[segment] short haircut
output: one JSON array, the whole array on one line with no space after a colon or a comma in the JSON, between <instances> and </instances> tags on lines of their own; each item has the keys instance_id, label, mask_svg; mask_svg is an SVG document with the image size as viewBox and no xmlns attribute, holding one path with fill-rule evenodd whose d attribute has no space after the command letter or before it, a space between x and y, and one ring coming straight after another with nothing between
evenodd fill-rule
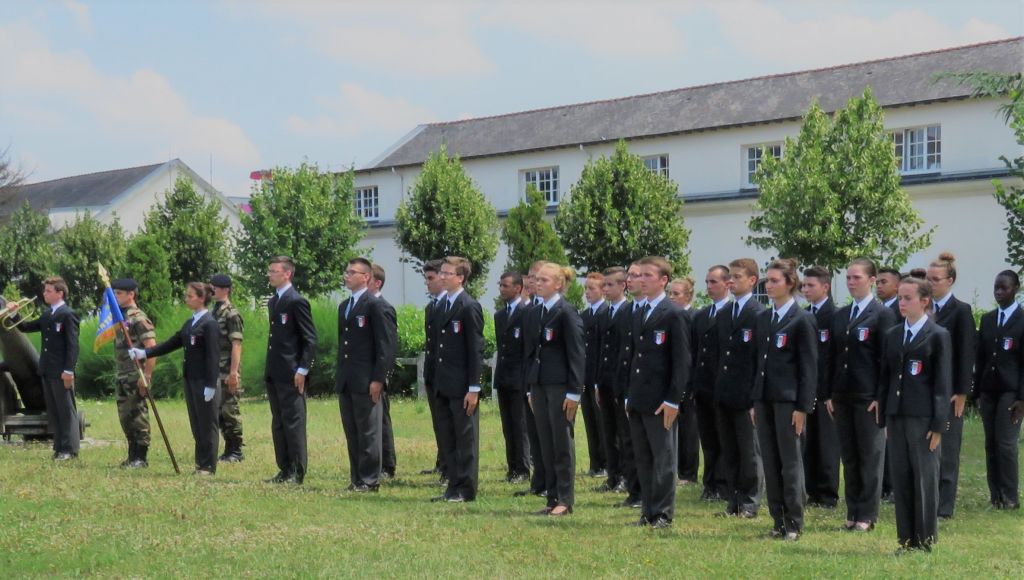
<instances>
[{"instance_id":1,"label":"short haircut","mask_svg":"<svg viewBox=\"0 0 1024 580\"><path fill-rule=\"evenodd\" d=\"M361 257L357 257L349 260L348 265L357 264L364 266L368 273L372 274L372 263L368 259Z\"/></svg>"},{"instance_id":2,"label":"short haircut","mask_svg":"<svg viewBox=\"0 0 1024 580\"><path fill-rule=\"evenodd\" d=\"M602 273L595 271L591 271L586 275L586 280L595 280L603 282L604 276Z\"/></svg>"},{"instance_id":3,"label":"short haircut","mask_svg":"<svg viewBox=\"0 0 1024 580\"><path fill-rule=\"evenodd\" d=\"M805 278L814 278L823 284L827 284L831 286L833 278L832 273L829 269L821 266L813 265L805 269L803 273Z\"/></svg>"},{"instance_id":4,"label":"short haircut","mask_svg":"<svg viewBox=\"0 0 1024 580\"><path fill-rule=\"evenodd\" d=\"M720 275L723 279L728 279L730 272L729 267L725 265L720 264L712 266L708 269L708 273L718 271Z\"/></svg>"},{"instance_id":5,"label":"short haircut","mask_svg":"<svg viewBox=\"0 0 1024 580\"><path fill-rule=\"evenodd\" d=\"M859 257L852 260L848 265L847 269L852 266L859 266L863 268L868 277L877 277L877 269L875 263L871 259L864 257Z\"/></svg>"},{"instance_id":6,"label":"short haircut","mask_svg":"<svg viewBox=\"0 0 1024 580\"><path fill-rule=\"evenodd\" d=\"M735 268L736 269L743 270L748 276L759 277L759 269L756 262L750 258L741 258L730 261L729 266L730 270Z\"/></svg>"},{"instance_id":7,"label":"short haircut","mask_svg":"<svg viewBox=\"0 0 1024 580\"><path fill-rule=\"evenodd\" d=\"M614 281L620 283L624 283L626 276L626 269L620 266L614 266L605 269L602 273L606 280L607 279L614 276Z\"/></svg>"},{"instance_id":8,"label":"short haircut","mask_svg":"<svg viewBox=\"0 0 1024 580\"><path fill-rule=\"evenodd\" d=\"M998 278L1003 277L1007 277L1012 281L1014 286L1019 287L1020 285L1020 278L1017 272L1013 270L1008 269L1000 272L996 277Z\"/></svg>"},{"instance_id":9,"label":"short haircut","mask_svg":"<svg viewBox=\"0 0 1024 580\"><path fill-rule=\"evenodd\" d=\"M429 272L438 273L443 262L443 260L439 259L435 259L424 262L422 268L422 272L425 274Z\"/></svg>"},{"instance_id":10,"label":"short haircut","mask_svg":"<svg viewBox=\"0 0 1024 580\"><path fill-rule=\"evenodd\" d=\"M376 263L372 263L371 267L371 271L373 279L380 282L380 287L383 288L385 283L386 277L386 273L383 267Z\"/></svg>"},{"instance_id":11,"label":"short haircut","mask_svg":"<svg viewBox=\"0 0 1024 580\"><path fill-rule=\"evenodd\" d=\"M672 265L664 258L660 256L647 256L637 261L636 263L641 266L646 265L653 266L658 269L659 275L670 279L672 277L673 271Z\"/></svg>"},{"instance_id":12,"label":"short haircut","mask_svg":"<svg viewBox=\"0 0 1024 580\"><path fill-rule=\"evenodd\" d=\"M894 276L898 279L902 277L902 275L900 271L896 269L888 267L878 269L878 275L888 274Z\"/></svg>"},{"instance_id":13,"label":"short haircut","mask_svg":"<svg viewBox=\"0 0 1024 580\"><path fill-rule=\"evenodd\" d=\"M513 285L523 287L523 277L521 273L514 271L506 271L500 276L499 280L503 280L507 278L511 278Z\"/></svg>"},{"instance_id":14,"label":"short haircut","mask_svg":"<svg viewBox=\"0 0 1024 580\"><path fill-rule=\"evenodd\" d=\"M471 264L469 260L463 257L457 256L449 256L444 259L444 263L455 267L456 274L467 280L471 274L472 270Z\"/></svg>"},{"instance_id":15,"label":"short haircut","mask_svg":"<svg viewBox=\"0 0 1024 580\"><path fill-rule=\"evenodd\" d=\"M51 286L57 292L61 293L64 299L66 300L68 295L68 288L67 284L63 278L58 276L47 277L43 282L44 286Z\"/></svg>"},{"instance_id":16,"label":"short haircut","mask_svg":"<svg viewBox=\"0 0 1024 580\"><path fill-rule=\"evenodd\" d=\"M269 264L281 264L284 271L294 273L296 268L295 269L295 264L292 258L288 256L279 255L281 256L276 256L270 259Z\"/></svg>"}]
</instances>

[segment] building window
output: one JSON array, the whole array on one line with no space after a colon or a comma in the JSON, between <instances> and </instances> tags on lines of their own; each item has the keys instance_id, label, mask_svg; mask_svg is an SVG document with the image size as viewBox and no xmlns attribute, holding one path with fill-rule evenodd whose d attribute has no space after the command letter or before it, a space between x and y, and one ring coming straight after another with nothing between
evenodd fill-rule
<instances>
[{"instance_id":1,"label":"building window","mask_svg":"<svg viewBox=\"0 0 1024 580\"><path fill-rule=\"evenodd\" d=\"M941 170L941 128L939 125L915 127L891 131L893 142L894 152L900 173L905 174L935 172Z\"/></svg>"},{"instance_id":2,"label":"building window","mask_svg":"<svg viewBox=\"0 0 1024 580\"><path fill-rule=\"evenodd\" d=\"M360 187L355 189L355 210L357 215L367 220L375 220L379 218L379 195L377 186L370 186L366 187Z\"/></svg>"},{"instance_id":3,"label":"building window","mask_svg":"<svg viewBox=\"0 0 1024 580\"><path fill-rule=\"evenodd\" d=\"M557 205L559 202L559 167L549 167L523 171L523 190L524 196L527 187L532 184L535 188L543 194L548 205Z\"/></svg>"},{"instance_id":4,"label":"building window","mask_svg":"<svg viewBox=\"0 0 1024 580\"><path fill-rule=\"evenodd\" d=\"M767 307L772 302L766 291L766 279L762 278L756 284L752 291L752 298L758 302L763 306Z\"/></svg>"},{"instance_id":5,"label":"building window","mask_svg":"<svg viewBox=\"0 0 1024 580\"><path fill-rule=\"evenodd\" d=\"M660 175L664 176L666 179L669 178L669 159L668 155L656 155L654 156L644 157L643 159L645 166L653 172Z\"/></svg>"},{"instance_id":6,"label":"building window","mask_svg":"<svg viewBox=\"0 0 1024 580\"><path fill-rule=\"evenodd\" d=\"M746 148L746 153L744 161L745 186L750 187L756 187L754 180L754 176L758 168L761 164L765 151L777 159L781 159L782 155L782 144L777 142L748 146Z\"/></svg>"}]
</instances>

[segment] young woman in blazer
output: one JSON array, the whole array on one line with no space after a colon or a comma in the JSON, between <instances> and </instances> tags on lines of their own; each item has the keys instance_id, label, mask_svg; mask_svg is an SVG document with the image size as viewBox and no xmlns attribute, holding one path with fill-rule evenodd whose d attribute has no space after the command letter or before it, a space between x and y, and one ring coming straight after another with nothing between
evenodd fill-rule
<instances>
[{"instance_id":1,"label":"young woman in blazer","mask_svg":"<svg viewBox=\"0 0 1024 580\"><path fill-rule=\"evenodd\" d=\"M870 531L878 517L885 454L885 435L875 418L877 388L885 333L895 325L893 312L877 301L872 293L876 272L874 262L865 258L857 258L847 266L847 287L854 302L837 311L832 322L832 362L834 374L825 403L826 410L835 419L844 471L847 517L842 529L848 531Z\"/></svg>"},{"instance_id":2,"label":"young woman in blazer","mask_svg":"<svg viewBox=\"0 0 1024 580\"><path fill-rule=\"evenodd\" d=\"M1024 315L1015 297L1020 290L1020 280L1018 274L1010 269L997 274L993 290L997 308L982 316L976 352L975 382L984 429L987 475L991 505L997 509L1019 509L1019 497L1018 444L1024 407Z\"/></svg>"},{"instance_id":3,"label":"young woman in blazer","mask_svg":"<svg viewBox=\"0 0 1024 580\"><path fill-rule=\"evenodd\" d=\"M800 285L796 261L789 259L779 259L772 262L766 270L766 292L773 305L757 316L758 369L751 397L755 405L750 414L757 432L762 456L769 510L774 521L770 537L796 541L802 532L805 489L801 439L807 416L814 409L817 388L818 350L814 316L809 312L798 307L794 297Z\"/></svg>"},{"instance_id":4,"label":"young woman in blazer","mask_svg":"<svg viewBox=\"0 0 1024 580\"><path fill-rule=\"evenodd\" d=\"M932 290L929 281L911 277L902 279L898 292L901 311L905 318L904 323L890 328L886 335L875 412L881 425L887 427L891 453L889 458L895 505L895 518L900 547L897 554L912 550L929 550L938 538L939 449L950 408L952 368L952 348L950 334L926 315L931 309Z\"/></svg>"},{"instance_id":5,"label":"young woman in blazer","mask_svg":"<svg viewBox=\"0 0 1024 580\"><path fill-rule=\"evenodd\" d=\"M213 475L216 470L219 441L218 419L221 394L219 383L219 346L220 328L216 320L207 308L213 296L212 287L204 283L192 282L186 286L185 303L195 313L186 320L179 331L164 341L150 348L131 350L132 358L143 360L149 357L158 357L184 348L183 371L185 387L184 392L189 421L194 439L195 475Z\"/></svg>"},{"instance_id":6,"label":"young woman in blazer","mask_svg":"<svg viewBox=\"0 0 1024 580\"><path fill-rule=\"evenodd\" d=\"M952 340L952 395L950 401L949 423L946 430L941 450L939 506L938 510L939 518L948 519L953 517L957 490L963 427L963 414L967 396L971 394L972 388L976 335L976 330L971 306L955 298L951 292L957 276L955 258L952 253L944 252L927 268L927 279L932 287L934 297L932 315L933 321L948 330Z\"/></svg>"},{"instance_id":7,"label":"young woman in blazer","mask_svg":"<svg viewBox=\"0 0 1024 580\"><path fill-rule=\"evenodd\" d=\"M585 353L582 320L576 309L560 296L567 282L573 278L573 270L551 263L546 263L538 269L535 281L535 292L542 300L542 304L528 312L534 323L526 326L539 330L538 336L526 344L526 380L530 404L535 416L546 478L547 504L538 514L556 517L571 514L574 503L575 451L572 431L576 412L584 386Z\"/></svg>"}]
</instances>

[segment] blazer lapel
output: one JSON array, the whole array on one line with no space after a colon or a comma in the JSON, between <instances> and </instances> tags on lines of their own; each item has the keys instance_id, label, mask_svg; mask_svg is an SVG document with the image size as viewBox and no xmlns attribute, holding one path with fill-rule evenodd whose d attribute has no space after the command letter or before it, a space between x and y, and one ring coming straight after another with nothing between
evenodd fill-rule
<instances>
[{"instance_id":1,"label":"blazer lapel","mask_svg":"<svg viewBox=\"0 0 1024 580\"><path fill-rule=\"evenodd\" d=\"M847 329L848 331L852 329L860 322L871 312L875 309L877 304L875 301L871 301L863 310L859 312L857 317L850 320L848 323Z\"/></svg>"},{"instance_id":2,"label":"blazer lapel","mask_svg":"<svg viewBox=\"0 0 1024 580\"><path fill-rule=\"evenodd\" d=\"M773 325L772 330L774 331L780 329L788 324L790 320L794 317L796 312L796 308L795 303L793 307L792 305L787 311L785 315L781 317L777 324ZM772 316L774 317L774 313Z\"/></svg>"},{"instance_id":3,"label":"blazer lapel","mask_svg":"<svg viewBox=\"0 0 1024 580\"><path fill-rule=\"evenodd\" d=\"M665 302L669 299L666 297L654 308L650 312L646 319L642 321L642 329L650 325L652 325L663 317L668 309L668 304Z\"/></svg>"},{"instance_id":4,"label":"blazer lapel","mask_svg":"<svg viewBox=\"0 0 1024 580\"><path fill-rule=\"evenodd\" d=\"M440 315L438 327L444 327L461 308L465 289L464 291L458 295L453 302L451 310L447 312L442 311L442 314ZM447 307L446 302L439 302L439 306L443 309Z\"/></svg>"}]
</instances>

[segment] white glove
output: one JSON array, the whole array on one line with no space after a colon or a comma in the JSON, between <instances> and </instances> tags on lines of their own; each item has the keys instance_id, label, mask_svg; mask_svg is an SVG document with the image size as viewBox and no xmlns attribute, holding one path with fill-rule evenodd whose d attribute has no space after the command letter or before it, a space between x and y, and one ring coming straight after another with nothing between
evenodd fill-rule
<instances>
[{"instance_id":1,"label":"white glove","mask_svg":"<svg viewBox=\"0 0 1024 580\"><path fill-rule=\"evenodd\" d=\"M203 392L204 400L208 402L212 401L216 393L215 389L210 387L206 387Z\"/></svg>"},{"instance_id":2,"label":"white glove","mask_svg":"<svg viewBox=\"0 0 1024 580\"><path fill-rule=\"evenodd\" d=\"M144 361L147 357L145 349L133 348L129 348L129 357L134 360Z\"/></svg>"}]
</instances>

